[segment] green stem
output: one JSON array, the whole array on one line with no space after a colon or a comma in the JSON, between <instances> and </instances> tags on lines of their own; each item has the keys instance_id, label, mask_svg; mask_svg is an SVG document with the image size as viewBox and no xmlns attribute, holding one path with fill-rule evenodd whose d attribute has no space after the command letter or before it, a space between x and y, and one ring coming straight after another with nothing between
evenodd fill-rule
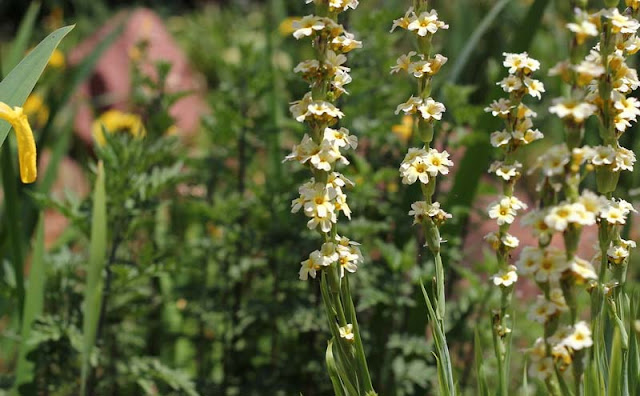
<instances>
[{"instance_id":1,"label":"green stem","mask_svg":"<svg viewBox=\"0 0 640 396\"><path fill-rule=\"evenodd\" d=\"M17 179L13 164L12 150L9 141L5 141L2 148L1 162L1 166L3 189L5 196L6 220L9 226L9 249L11 253L16 285L18 314L21 319L23 314L25 296L24 277L24 263L23 240L22 221L19 215L21 214L17 183Z\"/></svg>"},{"instance_id":2,"label":"green stem","mask_svg":"<svg viewBox=\"0 0 640 396\"><path fill-rule=\"evenodd\" d=\"M347 275L344 279L345 287L344 289L345 293L345 299L349 306L350 311L352 314L351 318L353 329L356 353L356 362L358 366L360 379L361 377L366 395L371 395L375 394L368 366L357 319L355 308L351 294Z\"/></svg>"}]
</instances>

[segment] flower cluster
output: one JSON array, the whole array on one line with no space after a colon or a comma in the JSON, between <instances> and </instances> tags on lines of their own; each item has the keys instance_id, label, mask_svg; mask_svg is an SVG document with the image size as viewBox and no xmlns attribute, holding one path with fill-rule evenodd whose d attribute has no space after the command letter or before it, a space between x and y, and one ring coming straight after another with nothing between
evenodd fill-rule
<instances>
[{"instance_id":1,"label":"flower cluster","mask_svg":"<svg viewBox=\"0 0 640 396\"><path fill-rule=\"evenodd\" d=\"M431 89L432 78L440 71L443 65L447 62L448 58L440 54L431 55L424 49L430 49L433 36L437 31L450 27L444 22L439 19L436 10L415 10L411 7L404 16L394 21L391 31L400 28L408 31L416 36L419 51L412 51L399 57L391 69L391 73L397 73L404 72L410 77L418 80L419 91L416 96L412 95L407 101L397 106L396 114L402 113L416 122L422 140L424 144L424 148L410 148L399 169L403 184L411 185L419 181L423 186L426 200L413 203L409 215L414 216L414 224L430 224L439 226L452 216L440 208L440 203L431 201L437 175L447 175L453 163L449 158L449 153L445 151L441 152L431 147L434 123L441 120L446 109L444 105L429 96Z\"/></svg>"},{"instance_id":2,"label":"flower cluster","mask_svg":"<svg viewBox=\"0 0 640 396\"><path fill-rule=\"evenodd\" d=\"M351 241L348 238L337 235L333 242L327 242L322 245L321 249L311 253L308 259L302 262L302 266L299 273L300 280L307 280L309 276L315 278L318 271L333 264L338 264L341 278L345 276L345 271L355 273L358 267L364 260L358 243Z\"/></svg>"},{"instance_id":3,"label":"flower cluster","mask_svg":"<svg viewBox=\"0 0 640 396\"><path fill-rule=\"evenodd\" d=\"M297 39L307 38L311 40L316 51L316 58L300 62L294 69L310 86L310 91L301 99L290 104L290 110L296 121L309 125L309 133L304 135L300 143L294 146L291 153L285 157L284 161L293 161L309 168L314 176L299 188L299 197L292 201L292 214L301 211L309 218L307 228L323 232L325 241L321 249L310 254L309 259L302 262L299 276L301 280L316 277L317 271L334 266L342 278L346 272L354 272L363 260L356 243L336 235L336 226L340 213L350 220L351 210L347 202L346 187L353 187L353 182L335 170L338 165L348 165L349 161L345 155L346 151L357 149L358 139L343 127L334 127L344 115L334 102L346 92L345 86L351 82L350 68L346 66L348 52L362 47L362 43L337 22L337 14L357 7L358 0L331 0L315 2L319 9L329 13L323 16L309 15L293 23L293 36ZM307 4L315 1L307 0Z\"/></svg>"},{"instance_id":4,"label":"flower cluster","mask_svg":"<svg viewBox=\"0 0 640 396\"><path fill-rule=\"evenodd\" d=\"M491 278L492 283L501 290L501 303L499 309L494 309L492 317L494 347L499 369L500 379L506 376L505 367L510 366L508 362L510 343L506 338L511 334L508 311L513 291L518 278L518 267L510 264L511 252L519 246L520 240L509 233L509 228L520 212L528 209L528 205L513 195L516 183L521 176L523 165L515 159L515 153L522 147L543 138L543 134L535 128L532 120L538 115L522 102L528 96L539 99L545 90L543 83L533 77L533 73L540 69L540 62L532 58L526 53L504 53L503 66L508 69L508 75L497 83L509 97L495 100L484 110L504 122L504 129L491 133L490 140L492 146L501 150L503 156L491 164L488 172L496 175L502 184L502 195L488 206L488 216L497 222L498 230L486 234L485 239L496 253L499 269Z\"/></svg>"},{"instance_id":5,"label":"flower cluster","mask_svg":"<svg viewBox=\"0 0 640 396\"><path fill-rule=\"evenodd\" d=\"M564 371L573 361L579 352L593 345L592 334L588 324L583 320L572 325L563 327L546 340L542 338L538 338L531 350L532 364L529 369L529 374L534 377L542 381L546 381L555 371L555 364L558 364L559 371ZM547 343L551 348L551 357L547 353Z\"/></svg>"},{"instance_id":6,"label":"flower cluster","mask_svg":"<svg viewBox=\"0 0 640 396\"><path fill-rule=\"evenodd\" d=\"M540 63L525 53L518 54L510 53L504 53L504 67L508 69L509 75L498 83L509 96L508 98L499 98L484 110L503 120L505 125L504 129L492 133L490 139L493 146L502 150L504 154L503 158L492 163L488 172L496 175L501 181L503 185L503 196L489 205L488 212L490 218L496 220L499 229L498 233L491 232L485 238L497 253L501 271L493 277L494 284L503 288L511 288L518 276L511 275L512 282L499 282L495 280L515 271L515 268L507 263L508 252L516 248L520 242L508 233L508 228L514 221L519 212L527 209L527 205L519 199L513 195L516 182L521 176L522 164L514 159L514 154L519 148L542 138L543 134L538 129L534 128L532 119L538 115L521 101L524 97L529 96L540 99L541 93L545 91L544 86L541 82L533 78L532 73L540 69Z\"/></svg>"},{"instance_id":7,"label":"flower cluster","mask_svg":"<svg viewBox=\"0 0 640 396\"><path fill-rule=\"evenodd\" d=\"M584 366L581 351L592 346L591 327L583 322L578 322L578 303L575 294L581 287L591 291L603 280L602 267L626 265L630 249L636 244L620 238L620 229L634 209L628 202L611 198L621 171L632 170L636 159L632 151L620 146L618 139L640 116L640 102L628 95L640 86L636 71L625 65L626 57L638 51L640 41L636 35L640 24L627 13L623 14L614 8L591 14L576 8L575 20L566 26L575 35L570 50L570 61L561 62L550 70L550 75L560 76L572 88L567 90L568 96L555 99L549 110L564 122L566 143L550 147L538 160L535 169L539 169L542 177L538 186L541 209L533 211L522 220L524 224L531 227L538 242L538 247L525 247L517 263L520 273L531 276L539 285L542 293L531 309L529 318L544 325L546 338L540 339L533 348L534 364L529 373L546 382L559 370L563 371L573 363L573 374L579 391ZM577 250L583 228L596 225L599 229L599 252L591 262L578 257ZM593 147L583 145L586 119L595 115L599 120L602 145ZM591 171L595 171L599 195L587 190L581 190L580 183ZM554 234L564 239L564 250L549 247ZM570 312L570 324L563 328L559 326L562 312ZM591 48L581 48L589 39L600 37L600 42ZM600 262L600 274L593 268ZM608 286L602 285L604 295ZM598 294L591 292L592 298Z\"/></svg>"}]
</instances>

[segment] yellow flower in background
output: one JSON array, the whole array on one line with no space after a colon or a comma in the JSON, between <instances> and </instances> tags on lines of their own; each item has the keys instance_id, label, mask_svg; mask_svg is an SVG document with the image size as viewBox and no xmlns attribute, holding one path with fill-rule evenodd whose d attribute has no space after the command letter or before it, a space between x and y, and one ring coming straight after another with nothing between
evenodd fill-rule
<instances>
[{"instance_id":1,"label":"yellow flower in background","mask_svg":"<svg viewBox=\"0 0 640 396\"><path fill-rule=\"evenodd\" d=\"M290 35L296 30L293 26L294 22L298 21L302 18L298 17L287 17L279 26L279 31L282 36L286 36Z\"/></svg>"},{"instance_id":2,"label":"yellow flower in background","mask_svg":"<svg viewBox=\"0 0 640 396\"><path fill-rule=\"evenodd\" d=\"M392 126L392 132L397 136L404 142L408 142L412 135L413 131L413 126L414 124L413 117L410 115L403 116L401 124L396 125Z\"/></svg>"},{"instance_id":3,"label":"yellow flower in background","mask_svg":"<svg viewBox=\"0 0 640 396\"><path fill-rule=\"evenodd\" d=\"M20 174L23 183L31 183L35 181L37 176L36 155L36 149L34 137L27 117L22 108L17 106L13 108L0 101L0 119L4 120L10 123L16 133L17 139Z\"/></svg>"},{"instance_id":4,"label":"yellow flower in background","mask_svg":"<svg viewBox=\"0 0 640 396\"><path fill-rule=\"evenodd\" d=\"M126 113L116 110L109 110L104 113L96 120L92 123L92 133L97 143L101 146L105 144L105 139L103 133L103 129L110 133L122 131L130 133L134 137L143 137L146 135L146 131L139 116L130 113Z\"/></svg>"},{"instance_id":5,"label":"yellow flower in background","mask_svg":"<svg viewBox=\"0 0 640 396\"><path fill-rule=\"evenodd\" d=\"M40 126L43 126L48 120L50 111L48 107L45 103L43 98L41 94L36 93L32 93L27 99L23 106L23 110L25 114L29 117L31 121Z\"/></svg>"},{"instance_id":6,"label":"yellow flower in background","mask_svg":"<svg viewBox=\"0 0 640 396\"><path fill-rule=\"evenodd\" d=\"M48 66L58 69L64 68L66 63L64 53L58 49L55 49L50 57L48 62Z\"/></svg>"}]
</instances>

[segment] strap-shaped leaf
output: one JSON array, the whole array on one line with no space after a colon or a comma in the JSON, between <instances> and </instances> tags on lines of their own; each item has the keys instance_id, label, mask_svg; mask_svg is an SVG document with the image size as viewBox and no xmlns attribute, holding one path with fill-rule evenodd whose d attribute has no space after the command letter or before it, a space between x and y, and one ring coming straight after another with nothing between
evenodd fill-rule
<instances>
[{"instance_id":1,"label":"strap-shaped leaf","mask_svg":"<svg viewBox=\"0 0 640 396\"><path fill-rule=\"evenodd\" d=\"M37 45L0 83L0 101L12 106L22 106L29 95L32 91L45 68L51 55L61 41L74 27L73 25L58 29L53 32ZM10 125L5 122L0 122L0 146L4 143L10 129Z\"/></svg>"}]
</instances>

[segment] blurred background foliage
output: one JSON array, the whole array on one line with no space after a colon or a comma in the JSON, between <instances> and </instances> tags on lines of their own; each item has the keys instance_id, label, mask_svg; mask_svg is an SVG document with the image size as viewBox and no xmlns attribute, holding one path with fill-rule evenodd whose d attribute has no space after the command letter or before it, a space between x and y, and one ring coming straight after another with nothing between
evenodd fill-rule
<instances>
[{"instance_id":1,"label":"blurred background foliage","mask_svg":"<svg viewBox=\"0 0 640 396\"><path fill-rule=\"evenodd\" d=\"M300 261L318 245L314 234L306 229L303 216L290 215L290 203L307 172L281 163L283 156L305 131L287 114L288 103L303 96L308 87L291 71L299 61L312 57L311 48L287 35L286 17L311 13L304 1L130 1L44 0L36 19L33 44L55 27L74 22L77 27L61 46L64 54L117 12L135 5L150 7L161 16L194 67L207 81L206 100L212 111L203 117L196 137L188 142L164 133L174 122L166 111L176 98L164 94L162 77L171 65L156 64L161 77L154 82L137 75L130 108L142 116L149 135L141 140L125 134L109 135L104 146L88 149L71 130L75 105L65 102L77 87L71 81L87 78L80 66L48 69L38 86L49 114L40 124L38 150L51 149L58 156L49 166L53 175L63 155L75 159L93 186L97 161L104 163L107 197L107 255L103 301L88 387L97 395L157 394L168 395L323 395L332 392L323 360L327 339L317 282L301 282L296 278ZM409 1L367 0L344 21L365 45L350 57L353 81L341 107L346 116L341 123L359 136L360 146L344 173L357 183L349 196L355 219L340 229L362 244L367 260L352 282L375 389L382 395L402 396L434 393L435 365L419 283L432 277L432 263L422 247L424 238L406 213L419 192L401 184L396 170L412 140L411 127L392 111L412 93L411 80L388 74L398 55L411 51L413 43L400 33L389 34L392 20L404 14ZM491 332L487 308L496 297L486 279L497 267L490 254L468 255L466 247L483 243L466 237L477 224L469 223L469 215L483 216L484 209L470 204L497 189L482 178L493 155L488 144L489 134L498 127L481 110L496 97L495 83L501 76L501 52L528 51L548 69L567 56L568 37L564 26L570 15L570 2L537 0L433 0L432 5L452 28L438 38L437 50L449 58L434 94L449 110L438 134L438 144L455 153L456 172L446 193L441 194L444 207L455 214L444 235L448 285L447 335L462 394L475 395L474 332L477 328L488 374L492 371ZM50 195L51 175L34 187L20 185L22 229L14 229L3 206L0 244L0 395L14 386L19 345L28 345L33 376L19 388L22 394L71 395L79 394L82 347L83 297L86 285L92 199L67 193L63 198ZM33 324L29 339L20 339L20 313L15 303L18 290L7 234L20 231L26 252L35 233L39 211L52 207L72 222L44 254L44 308ZM545 111L553 98L563 94L559 80L543 78L548 90L543 102L535 107L540 116L538 125L548 138L524 153L529 161L562 136L562 127ZM6 0L0 3L0 42L5 55L29 2ZM515 347L522 351L540 331L524 315L531 294L517 301ZM633 199L640 177L637 172L622 181L621 196ZM518 352L511 373L521 373L525 358ZM630 147L639 147L636 131L625 135ZM521 385L518 375L513 375L512 391ZM535 193L535 176L524 193Z\"/></svg>"}]
</instances>

